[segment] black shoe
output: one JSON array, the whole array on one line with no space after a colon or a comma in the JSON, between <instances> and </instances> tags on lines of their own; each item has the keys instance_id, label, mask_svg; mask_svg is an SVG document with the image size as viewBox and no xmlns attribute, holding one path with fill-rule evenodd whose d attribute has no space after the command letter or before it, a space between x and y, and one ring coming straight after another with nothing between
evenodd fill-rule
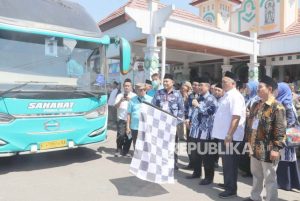
<instances>
[{"instance_id":1,"label":"black shoe","mask_svg":"<svg viewBox=\"0 0 300 201\"><path fill-rule=\"evenodd\" d=\"M194 179L199 178L202 176L198 174L194 174L194 172L192 175L186 176L186 179Z\"/></svg>"},{"instance_id":2,"label":"black shoe","mask_svg":"<svg viewBox=\"0 0 300 201\"><path fill-rule=\"evenodd\" d=\"M212 180L206 179L204 179L200 181L199 185L208 185L212 183Z\"/></svg>"},{"instance_id":3,"label":"black shoe","mask_svg":"<svg viewBox=\"0 0 300 201\"><path fill-rule=\"evenodd\" d=\"M114 155L116 157L121 157L122 155L121 151L118 149L117 149Z\"/></svg>"},{"instance_id":4,"label":"black shoe","mask_svg":"<svg viewBox=\"0 0 300 201\"><path fill-rule=\"evenodd\" d=\"M252 174L250 173L246 173L241 176L244 178L252 177Z\"/></svg>"},{"instance_id":5,"label":"black shoe","mask_svg":"<svg viewBox=\"0 0 300 201\"><path fill-rule=\"evenodd\" d=\"M219 188L225 189L225 185L226 184L221 183L217 184Z\"/></svg>"},{"instance_id":6,"label":"black shoe","mask_svg":"<svg viewBox=\"0 0 300 201\"><path fill-rule=\"evenodd\" d=\"M255 201L249 197L249 198L244 199L243 201Z\"/></svg>"},{"instance_id":7,"label":"black shoe","mask_svg":"<svg viewBox=\"0 0 300 201\"><path fill-rule=\"evenodd\" d=\"M223 192L218 195L218 196L223 199L227 199L232 198L237 196L238 195L234 192L226 191Z\"/></svg>"},{"instance_id":8,"label":"black shoe","mask_svg":"<svg viewBox=\"0 0 300 201\"><path fill-rule=\"evenodd\" d=\"M187 170L192 170L193 168L191 164L188 164L188 165L182 168L182 169Z\"/></svg>"}]
</instances>

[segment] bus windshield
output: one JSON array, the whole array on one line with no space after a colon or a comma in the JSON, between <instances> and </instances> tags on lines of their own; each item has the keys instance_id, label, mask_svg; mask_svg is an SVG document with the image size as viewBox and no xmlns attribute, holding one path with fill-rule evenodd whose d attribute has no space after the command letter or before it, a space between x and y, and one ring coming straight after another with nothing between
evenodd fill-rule
<instances>
[{"instance_id":1,"label":"bus windshield","mask_svg":"<svg viewBox=\"0 0 300 201\"><path fill-rule=\"evenodd\" d=\"M15 94L22 94L23 98L30 94L39 93L52 94L50 93L71 94L76 98L76 93L80 97L105 94L106 92L105 76L106 72L105 57L105 48L101 45L96 43L64 38L55 37L15 32L0 30L0 96L4 96L15 97Z\"/></svg>"}]
</instances>

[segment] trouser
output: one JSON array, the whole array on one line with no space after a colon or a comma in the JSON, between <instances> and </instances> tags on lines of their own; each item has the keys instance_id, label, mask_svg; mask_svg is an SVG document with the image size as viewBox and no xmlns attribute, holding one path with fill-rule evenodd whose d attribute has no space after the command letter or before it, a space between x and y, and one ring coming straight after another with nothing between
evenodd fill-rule
<instances>
[{"instance_id":1,"label":"trouser","mask_svg":"<svg viewBox=\"0 0 300 201\"><path fill-rule=\"evenodd\" d=\"M250 167L250 160L249 153L245 153L241 155L240 154L239 165L239 169L246 173L247 174L251 174ZM246 142L243 142L242 144L243 148L246 144Z\"/></svg>"},{"instance_id":2,"label":"trouser","mask_svg":"<svg viewBox=\"0 0 300 201\"><path fill-rule=\"evenodd\" d=\"M126 154L129 152L131 145L132 141L133 143L133 147L135 151L135 146L138 134L138 130L131 130L131 132L132 138L130 139L126 138L125 143L123 149L123 153Z\"/></svg>"},{"instance_id":3,"label":"trouser","mask_svg":"<svg viewBox=\"0 0 300 201\"><path fill-rule=\"evenodd\" d=\"M238 167L238 160L239 155L234 151L231 152L233 153L226 153L226 148L224 142L224 140L220 140L221 148L222 152L225 152L225 154L222 154L223 173L224 181L225 191L228 191L232 193L236 193L237 191L237 187ZM241 143L242 142L233 141L231 146L235 147L237 143ZM243 148L239 146L238 149L241 153L240 149Z\"/></svg>"},{"instance_id":4,"label":"trouser","mask_svg":"<svg viewBox=\"0 0 300 201\"><path fill-rule=\"evenodd\" d=\"M176 166L178 161L178 143L179 139L178 135L178 131L177 130L175 137L175 145L174 160L174 166Z\"/></svg>"},{"instance_id":5,"label":"trouser","mask_svg":"<svg viewBox=\"0 0 300 201\"><path fill-rule=\"evenodd\" d=\"M263 188L263 183L265 179L266 195L266 201L274 201L278 200L277 179L276 170L279 162L269 163L262 161L260 161L255 158L251 156L251 172L253 176L253 184L251 194L251 199L256 200L263 200L261 199L261 195Z\"/></svg>"},{"instance_id":6,"label":"trouser","mask_svg":"<svg viewBox=\"0 0 300 201\"><path fill-rule=\"evenodd\" d=\"M120 120L120 118L117 122L117 137L116 141L117 145L117 151L123 151L123 146L125 145L127 137L126 134L126 126L127 122L124 120Z\"/></svg>"},{"instance_id":7,"label":"trouser","mask_svg":"<svg viewBox=\"0 0 300 201\"><path fill-rule=\"evenodd\" d=\"M204 150L204 146L202 146L200 142L196 139L192 138L190 138L190 147L192 148L191 153L191 159L193 166L193 174L201 176L202 175L202 171L203 157L202 158L199 152L203 152Z\"/></svg>"},{"instance_id":8,"label":"trouser","mask_svg":"<svg viewBox=\"0 0 300 201\"><path fill-rule=\"evenodd\" d=\"M212 181L214 177L214 170L215 154L211 154L209 148L209 143L215 143L214 141L210 140L198 140L191 138L192 143L195 143L196 145L193 150L192 153L192 159L194 167L194 173L192 174L201 175L202 175L202 164L204 167L205 179Z\"/></svg>"},{"instance_id":9,"label":"trouser","mask_svg":"<svg viewBox=\"0 0 300 201\"><path fill-rule=\"evenodd\" d=\"M217 151L217 153L212 156L214 156L213 160L215 161L213 162L218 164L219 158L219 154ZM216 145L217 150L218 150L219 142L219 140L217 139L213 139L212 142L217 144Z\"/></svg>"},{"instance_id":10,"label":"trouser","mask_svg":"<svg viewBox=\"0 0 300 201\"><path fill-rule=\"evenodd\" d=\"M191 156L191 152L190 148L189 143L191 143L191 139L189 135L189 130L187 130L188 133L187 138L187 142L186 143L187 147L186 150L187 148L187 153L189 160L189 166L193 167L193 162Z\"/></svg>"},{"instance_id":11,"label":"trouser","mask_svg":"<svg viewBox=\"0 0 300 201\"><path fill-rule=\"evenodd\" d=\"M214 168L215 158L215 154L210 154L208 149L208 152L207 153L203 155L203 163L204 167L205 179L212 181L213 181L214 177ZM204 143L208 143L210 142L215 143L211 141L207 141Z\"/></svg>"},{"instance_id":12,"label":"trouser","mask_svg":"<svg viewBox=\"0 0 300 201\"><path fill-rule=\"evenodd\" d=\"M117 109L113 106L108 106L108 119L109 123L116 123L117 121Z\"/></svg>"}]
</instances>

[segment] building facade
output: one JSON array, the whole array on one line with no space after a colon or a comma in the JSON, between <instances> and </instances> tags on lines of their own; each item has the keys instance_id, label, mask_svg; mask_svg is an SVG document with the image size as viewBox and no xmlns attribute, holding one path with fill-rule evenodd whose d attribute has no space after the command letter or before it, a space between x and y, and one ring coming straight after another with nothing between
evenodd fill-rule
<instances>
[{"instance_id":1,"label":"building facade","mask_svg":"<svg viewBox=\"0 0 300 201\"><path fill-rule=\"evenodd\" d=\"M261 76L265 74L272 76L279 81L287 80L294 81L300 80L300 46L296 44L300 41L300 24L298 0L194 0L190 4L199 10L198 15L170 6L162 4L158 1L152 0L132 0L98 23L102 32L112 36L119 35L128 39L132 44L133 61L137 60L143 62L148 78L152 73L160 71L159 67L164 57L162 48L165 40L166 46L166 62L171 72L181 81L188 80L197 75L208 75L215 81L219 80L224 72L228 70L235 72L244 83L250 80L256 80ZM118 58L116 51L113 49L109 51L112 58Z\"/></svg>"}]
</instances>

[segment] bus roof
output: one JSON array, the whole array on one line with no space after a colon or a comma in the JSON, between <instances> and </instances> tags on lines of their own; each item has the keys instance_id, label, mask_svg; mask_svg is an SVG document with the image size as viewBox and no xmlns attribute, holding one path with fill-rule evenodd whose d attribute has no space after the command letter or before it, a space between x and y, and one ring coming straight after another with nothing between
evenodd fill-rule
<instances>
[{"instance_id":1,"label":"bus roof","mask_svg":"<svg viewBox=\"0 0 300 201\"><path fill-rule=\"evenodd\" d=\"M58 32L78 35L88 37L101 38L101 32L96 23L89 15L82 6L76 3L64 0L0 0L0 24L7 24L19 27L23 27L34 28L47 31L53 31Z\"/></svg>"}]
</instances>

